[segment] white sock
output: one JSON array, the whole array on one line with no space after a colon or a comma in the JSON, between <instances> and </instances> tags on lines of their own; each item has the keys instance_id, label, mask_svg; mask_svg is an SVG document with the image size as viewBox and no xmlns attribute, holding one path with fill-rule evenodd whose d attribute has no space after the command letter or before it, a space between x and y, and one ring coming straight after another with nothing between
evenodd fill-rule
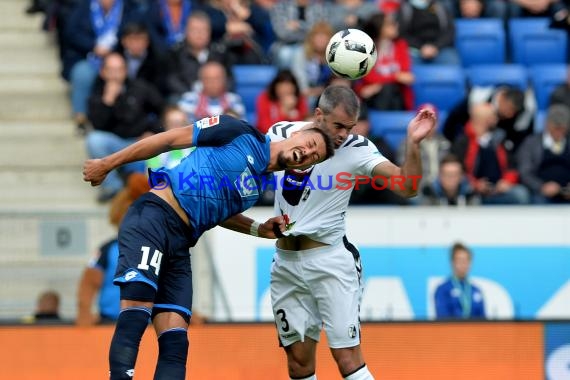
<instances>
[{"instance_id":1,"label":"white sock","mask_svg":"<svg viewBox=\"0 0 570 380\"><path fill-rule=\"evenodd\" d=\"M291 378L291 380L317 380L316 374L314 374L308 377L300 378Z\"/></svg>"},{"instance_id":2,"label":"white sock","mask_svg":"<svg viewBox=\"0 0 570 380\"><path fill-rule=\"evenodd\" d=\"M355 372L344 378L346 380L374 380L374 378L370 372L369 371L366 365L365 365Z\"/></svg>"}]
</instances>

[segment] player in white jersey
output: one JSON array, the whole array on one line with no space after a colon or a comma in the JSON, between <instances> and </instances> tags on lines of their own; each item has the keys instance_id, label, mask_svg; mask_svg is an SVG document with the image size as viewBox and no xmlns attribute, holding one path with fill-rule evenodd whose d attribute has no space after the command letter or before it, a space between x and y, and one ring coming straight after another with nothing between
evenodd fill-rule
<instances>
[{"instance_id":1,"label":"player in white jersey","mask_svg":"<svg viewBox=\"0 0 570 380\"><path fill-rule=\"evenodd\" d=\"M269 129L268 134L274 141L287 138L293 131L313 125L327 131L335 141L336 153L332 158L303 171L284 171L277 175L275 209L286 221L285 231L278 240L271 272L271 293L272 305L280 340L286 352L290 379L316 380L315 369L316 345L324 327L332 354L343 377L349 380L369 380L374 378L366 366L360 347L359 303L362 293L360 256L356 247L350 243L345 235L345 217L352 189L357 178L371 178L377 176L389 179L389 187L403 196L410 197L416 194L421 176L419 144L436 125L435 114L428 110L421 110L408 126L406 161L401 168L387 160L367 138L349 133L356 124L359 113L359 101L353 91L344 86L328 86L321 96L312 123L279 122ZM235 217L236 223L251 227L254 236L258 223L241 215Z\"/></svg>"}]
</instances>

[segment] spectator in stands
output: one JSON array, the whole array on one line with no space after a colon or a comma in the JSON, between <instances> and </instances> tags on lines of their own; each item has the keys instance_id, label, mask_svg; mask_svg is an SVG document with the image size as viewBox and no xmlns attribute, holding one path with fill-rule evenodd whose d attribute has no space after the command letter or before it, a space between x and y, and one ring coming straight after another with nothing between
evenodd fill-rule
<instances>
[{"instance_id":1,"label":"spectator in stands","mask_svg":"<svg viewBox=\"0 0 570 380\"><path fill-rule=\"evenodd\" d=\"M131 22L125 26L122 32L118 51L122 54L126 61L128 72L128 78L132 80L136 78L142 79L158 88L164 96L166 92L165 78L163 73L164 69L164 61L163 57L157 53L150 42L148 30L144 24L137 22Z\"/></svg>"},{"instance_id":2,"label":"spectator in stands","mask_svg":"<svg viewBox=\"0 0 570 380\"><path fill-rule=\"evenodd\" d=\"M202 86L201 90L191 91L183 94L178 105L186 114L190 122L194 122L200 119L214 115L218 115L231 112L239 118L244 118L245 114L245 108L240 96L227 90L227 82L226 71L223 65L218 62L212 61L204 64L199 71L199 76Z\"/></svg>"},{"instance_id":3,"label":"spectator in stands","mask_svg":"<svg viewBox=\"0 0 570 380\"><path fill-rule=\"evenodd\" d=\"M378 55L376 63L371 72L359 81L355 87L357 93L371 110L412 110L414 103L413 92L411 86L415 79L411 69L412 60L409 51L407 42L399 37L398 24L393 15L375 14L366 21L364 30L375 42Z\"/></svg>"},{"instance_id":4,"label":"spectator in stands","mask_svg":"<svg viewBox=\"0 0 570 380\"><path fill-rule=\"evenodd\" d=\"M465 127L465 135L455 142L452 150L464 163L468 179L476 192L481 198L483 204L528 204L529 196L527 189L518 183L518 172L512 168L507 152L503 145L504 138L502 133L496 130L497 117L495 109L491 103L481 103L472 107L470 120Z\"/></svg>"},{"instance_id":5,"label":"spectator in stands","mask_svg":"<svg viewBox=\"0 0 570 380\"><path fill-rule=\"evenodd\" d=\"M71 70L69 74L71 89L71 98L73 118L80 133L84 133L87 126L87 102L103 58L115 48L118 42L119 31L129 16L130 9L128 0L82 0L71 15L66 27L66 55L64 59L64 77L68 78L67 71Z\"/></svg>"},{"instance_id":6,"label":"spectator in stands","mask_svg":"<svg viewBox=\"0 0 570 380\"><path fill-rule=\"evenodd\" d=\"M447 154L441 161L436 179L432 181L426 181L422 178L422 193L421 203L425 205L462 206L469 205L476 205L481 202L470 185L464 172L463 165L460 159L452 154Z\"/></svg>"},{"instance_id":7,"label":"spectator in stands","mask_svg":"<svg viewBox=\"0 0 570 380\"><path fill-rule=\"evenodd\" d=\"M308 32L304 40L303 48L295 51L292 58L291 70L297 79L303 95L307 97L310 109L314 107L316 99L322 92L333 74L325 59L325 53L328 42L334 33L330 24L324 21L315 23Z\"/></svg>"},{"instance_id":8,"label":"spectator in stands","mask_svg":"<svg viewBox=\"0 0 570 380\"><path fill-rule=\"evenodd\" d=\"M362 29L362 26L367 18L379 11L378 5L373 2L362 0L336 0L330 20L331 24L335 30L341 30L347 28L353 28Z\"/></svg>"},{"instance_id":9,"label":"spectator in stands","mask_svg":"<svg viewBox=\"0 0 570 380\"><path fill-rule=\"evenodd\" d=\"M553 92L551 93L550 100L550 105L557 104L562 104L570 107L570 66L568 66L567 73L566 82L561 84L554 88Z\"/></svg>"},{"instance_id":10,"label":"spectator in stands","mask_svg":"<svg viewBox=\"0 0 570 380\"><path fill-rule=\"evenodd\" d=\"M272 45L273 61L279 68L290 68L293 57L297 52L303 49L303 42L306 41L306 36L315 23L330 20L333 9L333 5L319 0L283 0L275 3L270 12L271 23L276 34L276 42Z\"/></svg>"},{"instance_id":11,"label":"spectator in stands","mask_svg":"<svg viewBox=\"0 0 570 380\"><path fill-rule=\"evenodd\" d=\"M373 1L376 3L378 9L379 9L381 13L388 14L392 14L397 13L400 8L401 4L402 3L407 0L377 0Z\"/></svg>"},{"instance_id":12,"label":"spectator in stands","mask_svg":"<svg viewBox=\"0 0 570 380\"><path fill-rule=\"evenodd\" d=\"M201 66L208 62L213 61L218 62L223 64L226 70L226 76L231 77L231 66L229 58L223 46L219 44L211 42L211 26L209 16L205 13L201 11L194 11L187 21L186 36L184 43L177 46L172 52L169 58L168 66L167 85L172 102L176 103L183 93L195 90L195 86L198 79L198 73Z\"/></svg>"},{"instance_id":13,"label":"spectator in stands","mask_svg":"<svg viewBox=\"0 0 570 380\"><path fill-rule=\"evenodd\" d=\"M534 203L570 203L570 148L568 131L570 130L570 110L567 105L555 104L549 107L546 122L546 127L543 133L533 135L526 138L522 145L517 158L521 181L525 185L532 191Z\"/></svg>"},{"instance_id":14,"label":"spectator in stands","mask_svg":"<svg viewBox=\"0 0 570 380\"><path fill-rule=\"evenodd\" d=\"M400 31L401 35L408 43L414 64L459 64L460 62L458 54L454 47L455 37L455 28L453 15L449 11L439 0L410 0L410 2L402 2L399 12L399 17Z\"/></svg>"},{"instance_id":15,"label":"spectator in stands","mask_svg":"<svg viewBox=\"0 0 570 380\"><path fill-rule=\"evenodd\" d=\"M79 326L88 326L115 322L118 318L120 310L120 288L112 283L115 275L119 254L118 239L116 235L114 238L100 246L96 256L92 259L84 270L79 281L78 294L78 313L75 323ZM126 187L113 198L109 212L109 221L117 230L130 205L141 195L150 189L146 176L142 173L138 175L131 175L128 179ZM92 305L96 296L98 300L98 315L92 314Z\"/></svg>"},{"instance_id":16,"label":"spectator in stands","mask_svg":"<svg viewBox=\"0 0 570 380\"><path fill-rule=\"evenodd\" d=\"M421 186L423 187L432 183L438 178L438 172L441 160L450 152L451 144L448 140L435 129L421 142L420 150L422 157L422 179ZM404 139L398 148L397 155L397 163L403 163L406 155L406 144ZM417 108L422 109L426 108L432 110L439 118L439 113L434 104L423 104Z\"/></svg>"},{"instance_id":17,"label":"spectator in stands","mask_svg":"<svg viewBox=\"0 0 570 380\"><path fill-rule=\"evenodd\" d=\"M155 87L141 79L128 80L126 64L122 56L116 53L111 53L105 57L100 74L100 77L96 83L89 101L89 119L95 129L88 133L86 140L87 151L90 158L100 158L120 150L141 138L162 131L155 115L160 115L163 107L163 99ZM123 181L117 172L113 170L101 185L98 201L105 202L109 200L119 191L123 188ZM125 174L144 171L144 162L136 162L124 166L122 170Z\"/></svg>"},{"instance_id":18,"label":"spectator in stands","mask_svg":"<svg viewBox=\"0 0 570 380\"><path fill-rule=\"evenodd\" d=\"M192 0L153 0L150 4L146 18L149 28L149 32L153 46L155 46L158 53L165 54L176 45L184 41L188 18L192 12L196 10L198 5Z\"/></svg>"},{"instance_id":19,"label":"spectator in stands","mask_svg":"<svg viewBox=\"0 0 570 380\"><path fill-rule=\"evenodd\" d=\"M62 321L60 314L60 297L58 293L52 290L41 293L37 300L36 309L34 313L33 319L33 323L58 322Z\"/></svg>"},{"instance_id":20,"label":"spectator in stands","mask_svg":"<svg viewBox=\"0 0 570 380\"><path fill-rule=\"evenodd\" d=\"M443 133L446 138L453 142L459 135L463 134L463 128L469 118L469 109L475 105L490 102L495 108L497 113L498 119L497 127L503 131L505 135L505 147L510 155L514 154L526 136L531 135L534 127L534 118L537 107L534 93L530 89L525 92L517 88L510 86L500 86L494 87L473 87L469 93L467 98L461 101L451 110L443 128Z\"/></svg>"},{"instance_id":21,"label":"spectator in stands","mask_svg":"<svg viewBox=\"0 0 570 380\"><path fill-rule=\"evenodd\" d=\"M231 59L232 64L263 64L268 63L267 55L270 46L274 39L274 33L270 21L269 12L260 6L247 0L210 0L211 6L205 8L206 13L210 16L212 24L212 40L223 43Z\"/></svg>"},{"instance_id":22,"label":"spectator in stands","mask_svg":"<svg viewBox=\"0 0 570 380\"><path fill-rule=\"evenodd\" d=\"M146 167L152 169L157 169L162 167L171 168L175 166L195 148L185 148L187 149L182 149L165 152L146 161ZM190 123L185 112L178 107L173 105L165 107L162 117L162 124L165 131L186 126Z\"/></svg>"},{"instance_id":23,"label":"spectator in stands","mask_svg":"<svg viewBox=\"0 0 570 380\"><path fill-rule=\"evenodd\" d=\"M485 17L494 18L499 18L504 19L507 15L507 3L502 0L444 0L443 2L450 11L451 11L455 18L459 18L472 19Z\"/></svg>"},{"instance_id":24,"label":"spectator in stands","mask_svg":"<svg viewBox=\"0 0 570 380\"><path fill-rule=\"evenodd\" d=\"M280 121L300 121L304 120L309 116L309 112L306 98L302 94L299 86L295 77L290 70L280 70L270 83L267 89L258 96L256 105L257 117L257 127L262 133L266 133L269 128L274 124Z\"/></svg>"},{"instance_id":25,"label":"spectator in stands","mask_svg":"<svg viewBox=\"0 0 570 380\"><path fill-rule=\"evenodd\" d=\"M559 10L564 7L564 1L558 0L509 0L509 15L511 18L522 17L547 17L551 16Z\"/></svg>"},{"instance_id":26,"label":"spectator in stands","mask_svg":"<svg viewBox=\"0 0 570 380\"><path fill-rule=\"evenodd\" d=\"M67 25L70 21L70 17L80 0L52 0L47 8L44 24L44 29L47 31L55 31L55 37L57 42L61 68L60 76L64 79L69 81L69 77L72 61L67 59L69 47L66 38L66 31Z\"/></svg>"},{"instance_id":27,"label":"spectator in stands","mask_svg":"<svg viewBox=\"0 0 570 380\"><path fill-rule=\"evenodd\" d=\"M485 319L485 306L483 294L480 289L469 280L469 274L471 267L473 255L470 249L466 246L460 243L455 243L451 249L451 254L452 276L436 288L435 295L435 307L437 319Z\"/></svg>"}]
</instances>

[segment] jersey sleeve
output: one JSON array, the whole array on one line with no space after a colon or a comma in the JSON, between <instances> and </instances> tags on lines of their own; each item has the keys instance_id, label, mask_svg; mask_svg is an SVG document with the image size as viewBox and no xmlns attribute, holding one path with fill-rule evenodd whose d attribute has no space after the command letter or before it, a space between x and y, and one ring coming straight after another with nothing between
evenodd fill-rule
<instances>
[{"instance_id":1,"label":"jersey sleeve","mask_svg":"<svg viewBox=\"0 0 570 380\"><path fill-rule=\"evenodd\" d=\"M365 137L358 135L349 135L348 139L344 146L344 149L354 150L349 156L352 161L353 174L360 175L373 176L373 169L380 163L388 161L387 159L370 140Z\"/></svg>"},{"instance_id":2,"label":"jersey sleeve","mask_svg":"<svg viewBox=\"0 0 570 380\"><path fill-rule=\"evenodd\" d=\"M203 146L216 147L223 146L228 144L238 137L247 134L252 135L261 142L265 142L265 137L256 129L244 121L232 117L227 115L220 115L206 118L196 121L193 125L193 145L198 147Z\"/></svg>"}]
</instances>

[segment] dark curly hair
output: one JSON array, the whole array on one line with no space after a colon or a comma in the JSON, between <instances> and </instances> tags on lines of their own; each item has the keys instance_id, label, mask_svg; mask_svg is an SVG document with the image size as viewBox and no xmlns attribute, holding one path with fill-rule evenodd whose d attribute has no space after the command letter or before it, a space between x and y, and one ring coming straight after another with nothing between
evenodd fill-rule
<instances>
[{"instance_id":1,"label":"dark curly hair","mask_svg":"<svg viewBox=\"0 0 570 380\"><path fill-rule=\"evenodd\" d=\"M268 86L268 91L267 89L268 96L271 101L276 101L277 99L276 88L278 83L288 82L293 84L295 88L295 96L300 97L300 90L297 79L294 75L290 70L285 69L280 71L279 71L273 79Z\"/></svg>"}]
</instances>

